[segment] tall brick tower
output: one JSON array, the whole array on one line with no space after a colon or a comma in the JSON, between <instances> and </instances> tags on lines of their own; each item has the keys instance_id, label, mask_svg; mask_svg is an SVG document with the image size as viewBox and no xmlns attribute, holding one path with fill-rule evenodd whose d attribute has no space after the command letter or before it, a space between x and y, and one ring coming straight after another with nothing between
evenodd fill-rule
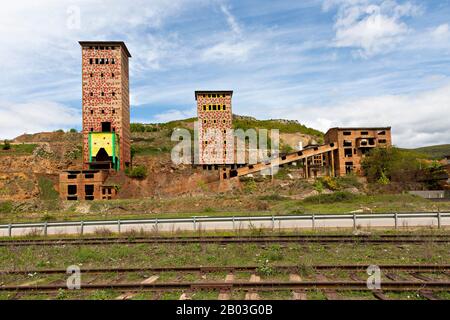
<instances>
[{"instance_id":1,"label":"tall brick tower","mask_svg":"<svg viewBox=\"0 0 450 320\"><path fill-rule=\"evenodd\" d=\"M130 114L129 91L129 67L128 60L131 56L124 42L118 41L80 41L82 52L82 111L83 123L82 127L83 137L83 169L106 169L123 170L131 163L130 144Z\"/></svg>"},{"instance_id":2,"label":"tall brick tower","mask_svg":"<svg viewBox=\"0 0 450 320\"><path fill-rule=\"evenodd\" d=\"M197 111L200 130L199 131L199 164L205 165L214 164L230 164L234 163L234 156L230 157L234 150L232 145L227 145L225 141L227 134L231 133L232 125L232 97L233 91L195 91L195 96L197 103ZM218 133L221 133L222 138L219 142L219 147L216 146L211 149L214 138L207 136L208 129L216 129ZM222 148L222 156L218 155L219 148Z\"/></svg>"}]
</instances>

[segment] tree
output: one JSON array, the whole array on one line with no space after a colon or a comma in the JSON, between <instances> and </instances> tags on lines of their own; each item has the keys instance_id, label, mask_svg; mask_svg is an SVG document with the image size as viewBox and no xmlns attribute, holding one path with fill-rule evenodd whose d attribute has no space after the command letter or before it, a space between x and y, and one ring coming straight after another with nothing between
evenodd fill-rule
<instances>
[{"instance_id":1,"label":"tree","mask_svg":"<svg viewBox=\"0 0 450 320\"><path fill-rule=\"evenodd\" d=\"M11 146L9 141L5 139L4 141L4 145L2 147L3 150L10 150L11 148Z\"/></svg>"},{"instance_id":2,"label":"tree","mask_svg":"<svg viewBox=\"0 0 450 320\"><path fill-rule=\"evenodd\" d=\"M375 148L370 151L362 161L362 168L369 181L373 182L377 181L383 184L389 183L389 181L402 182L415 182L419 173L423 167L421 160L425 156L414 152L402 150L394 147L389 148Z\"/></svg>"}]
</instances>

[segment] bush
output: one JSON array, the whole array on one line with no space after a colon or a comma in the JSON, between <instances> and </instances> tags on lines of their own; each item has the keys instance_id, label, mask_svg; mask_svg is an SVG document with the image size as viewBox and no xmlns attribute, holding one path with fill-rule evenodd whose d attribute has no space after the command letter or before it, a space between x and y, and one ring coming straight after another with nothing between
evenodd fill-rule
<instances>
[{"instance_id":1,"label":"bush","mask_svg":"<svg viewBox=\"0 0 450 320\"><path fill-rule=\"evenodd\" d=\"M45 177L39 177L38 181L39 191L40 191L39 195L40 199L45 200L53 200L58 199L59 195L57 191L54 188L53 181Z\"/></svg>"},{"instance_id":2,"label":"bush","mask_svg":"<svg viewBox=\"0 0 450 320\"><path fill-rule=\"evenodd\" d=\"M414 152L401 150L397 148L393 147L391 148L375 148L369 152L362 162L362 167L365 174L370 182L380 182L385 183L389 181L406 182L416 181L417 176L421 168L421 164L419 159L423 157L423 156Z\"/></svg>"},{"instance_id":3,"label":"bush","mask_svg":"<svg viewBox=\"0 0 450 320\"><path fill-rule=\"evenodd\" d=\"M71 128L69 131L69 133L77 133L77 130L75 128Z\"/></svg>"},{"instance_id":4,"label":"bush","mask_svg":"<svg viewBox=\"0 0 450 320\"><path fill-rule=\"evenodd\" d=\"M6 201L4 202L0 202L0 213L11 213L13 210L13 206L11 201Z\"/></svg>"},{"instance_id":5,"label":"bush","mask_svg":"<svg viewBox=\"0 0 450 320\"><path fill-rule=\"evenodd\" d=\"M272 194L270 195L266 195L258 197L259 200L274 201L280 201L289 200L289 198L278 194Z\"/></svg>"},{"instance_id":6,"label":"bush","mask_svg":"<svg viewBox=\"0 0 450 320\"><path fill-rule=\"evenodd\" d=\"M305 198L303 201L304 203L315 204L331 203L348 201L353 200L356 196L353 194L349 192L345 192L339 191L340 192L336 192L328 194L322 194Z\"/></svg>"},{"instance_id":7,"label":"bush","mask_svg":"<svg viewBox=\"0 0 450 320\"><path fill-rule=\"evenodd\" d=\"M146 167L142 165L139 165L132 168L133 169L127 168L125 172L127 176L131 177L129 178L140 179L145 179L147 176L147 169Z\"/></svg>"},{"instance_id":8,"label":"bush","mask_svg":"<svg viewBox=\"0 0 450 320\"><path fill-rule=\"evenodd\" d=\"M11 148L10 142L9 141L5 139L4 142L3 147L2 145L2 150L10 150Z\"/></svg>"}]
</instances>

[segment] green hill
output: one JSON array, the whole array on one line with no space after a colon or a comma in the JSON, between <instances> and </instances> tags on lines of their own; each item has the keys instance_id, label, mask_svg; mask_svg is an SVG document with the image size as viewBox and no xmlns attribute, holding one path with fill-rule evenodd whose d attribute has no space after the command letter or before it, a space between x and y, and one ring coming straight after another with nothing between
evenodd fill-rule
<instances>
[{"instance_id":1,"label":"green hill","mask_svg":"<svg viewBox=\"0 0 450 320\"><path fill-rule=\"evenodd\" d=\"M408 150L415 151L415 152L423 154L432 159L437 159L435 160L443 159L446 155L450 155L450 144L442 144L444 145L439 145L429 146L412 149L406 149Z\"/></svg>"}]
</instances>

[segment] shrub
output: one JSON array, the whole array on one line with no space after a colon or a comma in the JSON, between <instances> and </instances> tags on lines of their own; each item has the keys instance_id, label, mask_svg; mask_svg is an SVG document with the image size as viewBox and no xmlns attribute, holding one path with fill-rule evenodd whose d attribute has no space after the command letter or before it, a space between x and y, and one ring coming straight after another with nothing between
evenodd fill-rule
<instances>
[{"instance_id":1,"label":"shrub","mask_svg":"<svg viewBox=\"0 0 450 320\"><path fill-rule=\"evenodd\" d=\"M418 173L422 167L419 159L424 156L413 152L401 150L397 148L393 147L391 148L375 148L369 152L362 162L362 168L369 181L373 182L380 181L384 183L388 180L390 181L405 182L415 181Z\"/></svg>"},{"instance_id":2,"label":"shrub","mask_svg":"<svg viewBox=\"0 0 450 320\"><path fill-rule=\"evenodd\" d=\"M287 200L290 198L277 194L270 194L272 195L267 195L261 196L257 199L261 200L274 201L280 201Z\"/></svg>"},{"instance_id":3,"label":"shrub","mask_svg":"<svg viewBox=\"0 0 450 320\"><path fill-rule=\"evenodd\" d=\"M9 141L5 139L4 142L3 146L2 147L3 150L10 150L11 148L10 142Z\"/></svg>"},{"instance_id":4,"label":"shrub","mask_svg":"<svg viewBox=\"0 0 450 320\"><path fill-rule=\"evenodd\" d=\"M328 176L325 176L320 179L323 185L324 186L329 189L334 191L339 189L339 186L337 180L332 177Z\"/></svg>"},{"instance_id":5,"label":"shrub","mask_svg":"<svg viewBox=\"0 0 450 320\"><path fill-rule=\"evenodd\" d=\"M54 188L53 181L45 177L39 177L38 181L39 191L40 191L39 196L41 200L53 200L58 199L59 195L57 191Z\"/></svg>"},{"instance_id":6,"label":"shrub","mask_svg":"<svg viewBox=\"0 0 450 320\"><path fill-rule=\"evenodd\" d=\"M133 169L127 168L125 172L130 178L139 179L145 179L147 176L147 169L146 167L142 165L139 165L132 168Z\"/></svg>"},{"instance_id":7,"label":"shrub","mask_svg":"<svg viewBox=\"0 0 450 320\"><path fill-rule=\"evenodd\" d=\"M11 213L13 210L12 202L10 201L3 201L5 202L0 202L0 213Z\"/></svg>"},{"instance_id":8,"label":"shrub","mask_svg":"<svg viewBox=\"0 0 450 320\"><path fill-rule=\"evenodd\" d=\"M77 130L75 128L71 128L69 131L69 133L77 133Z\"/></svg>"},{"instance_id":9,"label":"shrub","mask_svg":"<svg viewBox=\"0 0 450 320\"><path fill-rule=\"evenodd\" d=\"M353 200L356 196L349 192L345 192L339 191L334 193L326 194L322 194L305 198L303 201L305 203L316 204L341 202Z\"/></svg>"}]
</instances>

